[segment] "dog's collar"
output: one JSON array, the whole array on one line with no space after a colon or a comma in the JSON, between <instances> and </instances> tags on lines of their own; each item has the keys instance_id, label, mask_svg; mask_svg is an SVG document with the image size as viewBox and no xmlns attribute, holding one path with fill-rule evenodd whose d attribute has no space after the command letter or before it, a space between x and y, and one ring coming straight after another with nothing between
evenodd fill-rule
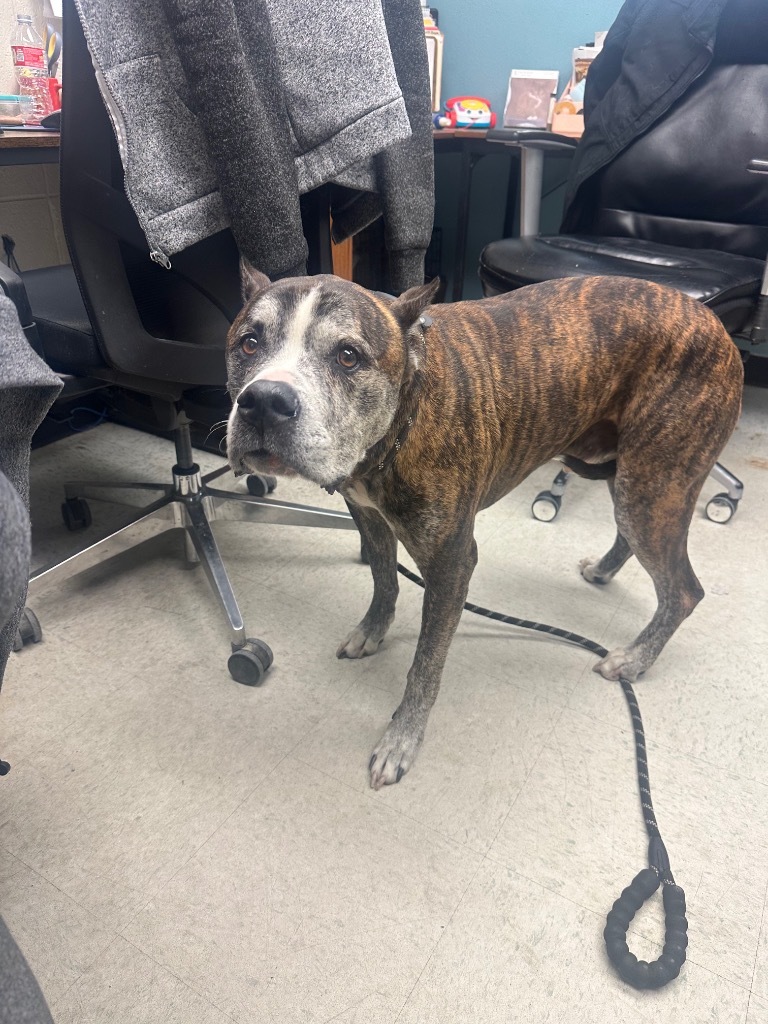
<instances>
[{"instance_id":1,"label":"dog's collar","mask_svg":"<svg viewBox=\"0 0 768 1024\"><path fill-rule=\"evenodd\" d=\"M415 411L407 416L405 423L398 433L390 449L380 456L374 463L372 469L380 474L390 467L401 450L414 424ZM430 316L424 314L419 317L417 324L422 328L422 338L424 329L432 325L433 321ZM340 487L344 480L341 480L334 484L323 487L330 494L334 494ZM362 475L373 470L369 469L363 469Z\"/></svg>"},{"instance_id":2,"label":"dog's collar","mask_svg":"<svg viewBox=\"0 0 768 1024\"><path fill-rule=\"evenodd\" d=\"M382 473L391 466L394 460L401 450L404 443L414 423L414 415L408 415L404 425L396 437L391 448L374 464L372 468L364 469L360 475L364 475L373 471ZM327 485L323 487L330 495L334 494L343 485L344 481L343 479L332 485Z\"/></svg>"},{"instance_id":3,"label":"dog's collar","mask_svg":"<svg viewBox=\"0 0 768 1024\"><path fill-rule=\"evenodd\" d=\"M413 425L414 421L413 416L409 415L404 426L395 439L392 447L389 451L379 462L376 467L378 472L382 472L390 466L400 451Z\"/></svg>"}]
</instances>

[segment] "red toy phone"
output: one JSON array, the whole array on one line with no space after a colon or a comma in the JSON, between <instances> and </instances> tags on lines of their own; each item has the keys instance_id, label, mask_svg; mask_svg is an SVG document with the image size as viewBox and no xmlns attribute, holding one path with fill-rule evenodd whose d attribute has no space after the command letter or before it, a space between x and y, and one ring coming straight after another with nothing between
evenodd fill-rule
<instances>
[{"instance_id":1,"label":"red toy phone","mask_svg":"<svg viewBox=\"0 0 768 1024\"><path fill-rule=\"evenodd\" d=\"M445 102L446 116L451 128L494 128L496 123L496 114L492 112L490 102L486 99L474 96L460 96L449 99Z\"/></svg>"}]
</instances>

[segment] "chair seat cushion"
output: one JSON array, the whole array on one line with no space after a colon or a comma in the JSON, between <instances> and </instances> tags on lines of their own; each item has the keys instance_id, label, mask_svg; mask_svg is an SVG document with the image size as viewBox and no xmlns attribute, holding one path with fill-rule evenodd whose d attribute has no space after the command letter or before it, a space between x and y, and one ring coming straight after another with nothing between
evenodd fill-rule
<instances>
[{"instance_id":1,"label":"chair seat cushion","mask_svg":"<svg viewBox=\"0 0 768 1024\"><path fill-rule=\"evenodd\" d=\"M715 250L690 250L632 238L562 235L517 239L506 239L491 243L481 253L479 271L485 295L494 295L555 278L604 275L640 278L679 289L712 307L730 332L741 328L749 315L759 291L764 265L760 260Z\"/></svg>"},{"instance_id":2,"label":"chair seat cushion","mask_svg":"<svg viewBox=\"0 0 768 1024\"><path fill-rule=\"evenodd\" d=\"M43 348L43 358L53 370L60 373L81 375L105 365L85 308L73 269L69 264L23 272L22 277Z\"/></svg>"}]
</instances>

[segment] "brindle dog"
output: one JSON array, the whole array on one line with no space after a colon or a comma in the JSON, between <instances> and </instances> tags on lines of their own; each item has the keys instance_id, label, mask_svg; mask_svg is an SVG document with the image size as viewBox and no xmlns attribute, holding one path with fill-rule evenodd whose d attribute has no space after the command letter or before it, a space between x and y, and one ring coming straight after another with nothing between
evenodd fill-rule
<instances>
[{"instance_id":1,"label":"brindle dog","mask_svg":"<svg viewBox=\"0 0 768 1024\"><path fill-rule=\"evenodd\" d=\"M701 487L738 420L743 377L739 352L712 311L680 292L629 278L558 279L490 299L430 307L437 281L391 299L328 275L271 282L261 274L244 268L245 306L231 328L228 344L229 385L234 404L228 435L229 458L235 470L295 474L342 493L350 504L370 559L375 591L368 612L338 648L338 657L358 658L375 652L393 620L397 595L396 549L399 540L413 557L425 581L421 631L402 700L369 761L372 787L398 782L416 758L477 559L473 530L476 513L502 497L540 465L557 456L580 475L608 478L618 531L612 547L600 560L581 562L581 573L589 582L606 584L633 553L653 579L659 603L652 620L629 645L614 650L595 667L608 679L634 679L651 666L668 640L704 595L687 555L687 532Z\"/></svg>"}]
</instances>

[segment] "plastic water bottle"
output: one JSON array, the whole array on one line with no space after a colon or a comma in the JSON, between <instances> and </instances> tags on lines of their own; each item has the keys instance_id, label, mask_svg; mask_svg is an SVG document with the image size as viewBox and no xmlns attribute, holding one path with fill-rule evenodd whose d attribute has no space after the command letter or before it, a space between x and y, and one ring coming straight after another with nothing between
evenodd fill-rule
<instances>
[{"instance_id":1,"label":"plastic water bottle","mask_svg":"<svg viewBox=\"0 0 768 1024\"><path fill-rule=\"evenodd\" d=\"M37 124L46 116L52 112L52 103L48 87L48 72L43 40L35 29L30 15L17 14L15 27L11 39L11 46L14 68L20 96L28 96L32 100L30 113L28 119L30 124Z\"/></svg>"}]
</instances>

